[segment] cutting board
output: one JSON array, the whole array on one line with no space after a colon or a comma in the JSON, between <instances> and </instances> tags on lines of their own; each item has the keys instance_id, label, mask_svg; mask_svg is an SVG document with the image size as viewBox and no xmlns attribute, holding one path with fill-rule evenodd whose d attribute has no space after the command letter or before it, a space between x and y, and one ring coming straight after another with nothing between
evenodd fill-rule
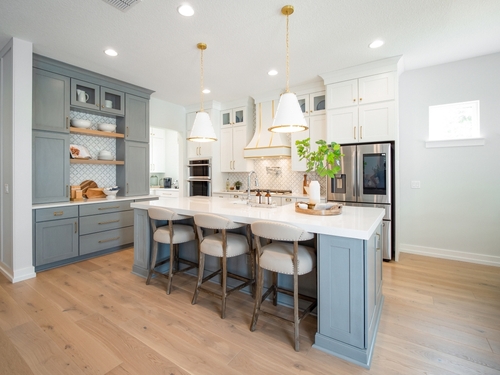
<instances>
[{"instance_id":1,"label":"cutting board","mask_svg":"<svg viewBox=\"0 0 500 375\"><path fill-rule=\"evenodd\" d=\"M91 188L97 188L98 186L94 181L90 180L86 180L82 182L81 181L80 185L82 192L83 196L87 198L87 196L86 194L88 189Z\"/></svg>"}]
</instances>

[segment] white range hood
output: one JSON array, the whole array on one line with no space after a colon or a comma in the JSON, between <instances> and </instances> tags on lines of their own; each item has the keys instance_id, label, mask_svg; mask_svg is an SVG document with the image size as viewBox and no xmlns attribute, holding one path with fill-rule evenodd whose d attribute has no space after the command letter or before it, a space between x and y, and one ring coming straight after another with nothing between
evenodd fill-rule
<instances>
[{"instance_id":1,"label":"white range hood","mask_svg":"<svg viewBox=\"0 0 500 375\"><path fill-rule=\"evenodd\" d=\"M277 101L272 100L268 102L258 103L256 105L256 129L253 138L244 149L244 158L262 158L291 157L291 148L289 135L282 133L274 133L267 130L272 124L277 105Z\"/></svg>"}]
</instances>

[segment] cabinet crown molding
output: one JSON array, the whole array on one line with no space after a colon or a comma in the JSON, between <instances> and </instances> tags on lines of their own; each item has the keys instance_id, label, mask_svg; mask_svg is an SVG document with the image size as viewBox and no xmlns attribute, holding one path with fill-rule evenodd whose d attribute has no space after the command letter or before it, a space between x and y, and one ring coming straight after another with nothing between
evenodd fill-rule
<instances>
[{"instance_id":1,"label":"cabinet crown molding","mask_svg":"<svg viewBox=\"0 0 500 375\"><path fill-rule=\"evenodd\" d=\"M320 76L324 81L325 85L349 80L377 74L396 71L399 76L403 71L403 59L402 55L392 57L342 69L320 74Z\"/></svg>"}]
</instances>

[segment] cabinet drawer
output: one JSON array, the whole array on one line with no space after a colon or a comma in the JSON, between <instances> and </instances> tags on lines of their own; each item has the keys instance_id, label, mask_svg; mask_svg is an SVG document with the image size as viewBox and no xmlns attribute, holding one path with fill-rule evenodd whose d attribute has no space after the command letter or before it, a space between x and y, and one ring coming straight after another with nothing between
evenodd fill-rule
<instances>
[{"instance_id":1,"label":"cabinet drawer","mask_svg":"<svg viewBox=\"0 0 500 375\"><path fill-rule=\"evenodd\" d=\"M109 202L97 204L81 205L80 208L80 216L85 216L99 214L115 212L121 211L130 210L130 203L133 201L115 201L113 202Z\"/></svg>"},{"instance_id":2,"label":"cabinet drawer","mask_svg":"<svg viewBox=\"0 0 500 375\"><path fill-rule=\"evenodd\" d=\"M37 209L35 214L35 218L36 222L49 221L49 220L62 219L77 217L78 215L78 206L69 207L63 206L65 207L58 207L42 209Z\"/></svg>"},{"instance_id":3,"label":"cabinet drawer","mask_svg":"<svg viewBox=\"0 0 500 375\"><path fill-rule=\"evenodd\" d=\"M85 216L80 218L80 234L85 235L91 233L98 232L130 226L134 225L134 216L132 210L106 214Z\"/></svg>"},{"instance_id":4,"label":"cabinet drawer","mask_svg":"<svg viewBox=\"0 0 500 375\"><path fill-rule=\"evenodd\" d=\"M79 242L80 244L80 250L79 254L83 255L107 249L133 243L134 239L134 232L133 227L126 227L122 228L80 236Z\"/></svg>"},{"instance_id":5,"label":"cabinet drawer","mask_svg":"<svg viewBox=\"0 0 500 375\"><path fill-rule=\"evenodd\" d=\"M164 190L158 189L160 190L155 190L155 195L162 197L173 198L178 198L179 196L179 191Z\"/></svg>"}]
</instances>

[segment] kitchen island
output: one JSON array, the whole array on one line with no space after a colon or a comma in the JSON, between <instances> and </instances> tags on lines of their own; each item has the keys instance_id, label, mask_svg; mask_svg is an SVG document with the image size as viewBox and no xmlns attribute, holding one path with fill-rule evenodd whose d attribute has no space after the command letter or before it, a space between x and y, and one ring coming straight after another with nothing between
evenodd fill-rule
<instances>
[{"instance_id":1,"label":"kitchen island","mask_svg":"<svg viewBox=\"0 0 500 375\"><path fill-rule=\"evenodd\" d=\"M137 202L130 204L134 211L134 259L133 272L144 277L148 274L151 245L151 230L147 210L150 206L158 206L172 209L180 214L191 216L197 213L211 213L225 216L237 222L250 224L258 220L268 220L287 223L298 226L317 235L317 272L318 324L314 347L367 368L370 366L378 326L383 303L382 286L381 222L385 212L378 208L352 207L343 207L343 214L335 216L319 216L296 213L293 205L270 208L250 207L240 200L225 199L216 197L190 197L163 201Z\"/></svg>"}]
</instances>

